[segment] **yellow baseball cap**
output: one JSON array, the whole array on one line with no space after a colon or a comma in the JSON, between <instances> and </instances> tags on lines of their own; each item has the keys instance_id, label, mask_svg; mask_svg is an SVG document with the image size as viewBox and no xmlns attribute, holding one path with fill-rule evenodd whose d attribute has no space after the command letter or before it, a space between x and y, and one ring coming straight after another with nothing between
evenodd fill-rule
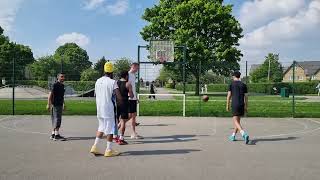
<instances>
[{"instance_id":1,"label":"yellow baseball cap","mask_svg":"<svg viewBox=\"0 0 320 180\"><path fill-rule=\"evenodd\" d=\"M113 64L110 62L106 62L104 66L104 72L108 73L112 73L113 71Z\"/></svg>"}]
</instances>

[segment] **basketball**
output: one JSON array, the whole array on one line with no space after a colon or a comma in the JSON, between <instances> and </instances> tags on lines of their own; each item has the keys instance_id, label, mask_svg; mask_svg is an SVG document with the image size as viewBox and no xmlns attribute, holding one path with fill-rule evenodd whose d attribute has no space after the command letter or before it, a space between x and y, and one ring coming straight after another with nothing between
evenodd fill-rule
<instances>
[{"instance_id":1,"label":"basketball","mask_svg":"<svg viewBox=\"0 0 320 180\"><path fill-rule=\"evenodd\" d=\"M202 98L203 101L206 102L209 100L209 96L205 95L203 95Z\"/></svg>"}]
</instances>

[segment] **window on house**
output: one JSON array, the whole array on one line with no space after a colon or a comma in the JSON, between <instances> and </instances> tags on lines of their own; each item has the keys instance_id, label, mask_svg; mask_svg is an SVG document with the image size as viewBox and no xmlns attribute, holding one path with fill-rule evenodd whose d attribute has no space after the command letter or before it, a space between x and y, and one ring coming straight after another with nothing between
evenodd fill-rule
<instances>
[{"instance_id":1,"label":"window on house","mask_svg":"<svg viewBox=\"0 0 320 180\"><path fill-rule=\"evenodd\" d=\"M293 76L291 76L290 75L289 80L293 80Z\"/></svg>"},{"instance_id":2,"label":"window on house","mask_svg":"<svg viewBox=\"0 0 320 180\"><path fill-rule=\"evenodd\" d=\"M316 79L315 75L312 75L311 80L315 80Z\"/></svg>"},{"instance_id":3,"label":"window on house","mask_svg":"<svg viewBox=\"0 0 320 180\"><path fill-rule=\"evenodd\" d=\"M298 79L300 80L304 80L303 76L301 76L299 77L298 75Z\"/></svg>"}]
</instances>

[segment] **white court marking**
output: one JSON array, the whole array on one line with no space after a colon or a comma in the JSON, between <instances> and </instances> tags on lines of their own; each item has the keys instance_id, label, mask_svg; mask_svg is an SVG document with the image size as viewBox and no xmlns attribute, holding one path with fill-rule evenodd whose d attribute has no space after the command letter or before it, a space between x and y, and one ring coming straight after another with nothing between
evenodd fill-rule
<instances>
[{"instance_id":1,"label":"white court marking","mask_svg":"<svg viewBox=\"0 0 320 180\"><path fill-rule=\"evenodd\" d=\"M313 122L319 125L317 128L313 129L309 129L309 127L306 123L295 120L290 119L285 121L292 121L303 126L304 128L301 130L290 133L275 134L273 135L257 136L253 138L264 138L277 137L294 135L301 134L307 134L312 133L316 131L320 130L320 126L320 122L312 119L303 119L305 120ZM48 135L48 133L46 133L35 131L26 131L22 129L18 129L16 125L17 125L18 122L14 123L14 128L13 128L6 126L5 126L1 123L10 118L14 118L14 116L6 116L8 117L1 118L0 121L0 127L4 129L5 129L22 133L33 134L37 134ZM12 120L18 121L22 121L30 119L31 115L25 118L21 119L14 119ZM210 135L215 135L217 131L216 126L216 119L215 117L214 126L214 133Z\"/></svg>"}]
</instances>

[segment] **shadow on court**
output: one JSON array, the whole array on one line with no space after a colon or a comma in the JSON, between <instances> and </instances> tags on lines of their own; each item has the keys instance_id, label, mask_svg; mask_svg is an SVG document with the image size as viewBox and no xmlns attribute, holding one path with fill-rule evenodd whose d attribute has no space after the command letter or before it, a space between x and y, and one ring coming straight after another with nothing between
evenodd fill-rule
<instances>
[{"instance_id":1,"label":"shadow on court","mask_svg":"<svg viewBox=\"0 0 320 180\"><path fill-rule=\"evenodd\" d=\"M174 150L153 150L137 151L129 151L122 153L121 152L121 156L131 156L148 155L164 155L181 154L187 154L193 152L198 152L202 150L194 149L176 149Z\"/></svg>"},{"instance_id":2,"label":"shadow on court","mask_svg":"<svg viewBox=\"0 0 320 180\"><path fill-rule=\"evenodd\" d=\"M299 138L297 137L286 137L284 138L268 138L254 139L250 140L249 144L247 145L255 145L259 142L271 142L284 141L295 140Z\"/></svg>"},{"instance_id":3,"label":"shadow on court","mask_svg":"<svg viewBox=\"0 0 320 180\"><path fill-rule=\"evenodd\" d=\"M148 127L160 127L173 126L177 124L144 124L146 125L143 124L138 126L145 127L143 126Z\"/></svg>"},{"instance_id":4,"label":"shadow on court","mask_svg":"<svg viewBox=\"0 0 320 180\"><path fill-rule=\"evenodd\" d=\"M92 140L96 138L95 136L91 137L67 137L67 140L70 141L75 141L88 140Z\"/></svg>"}]
</instances>

